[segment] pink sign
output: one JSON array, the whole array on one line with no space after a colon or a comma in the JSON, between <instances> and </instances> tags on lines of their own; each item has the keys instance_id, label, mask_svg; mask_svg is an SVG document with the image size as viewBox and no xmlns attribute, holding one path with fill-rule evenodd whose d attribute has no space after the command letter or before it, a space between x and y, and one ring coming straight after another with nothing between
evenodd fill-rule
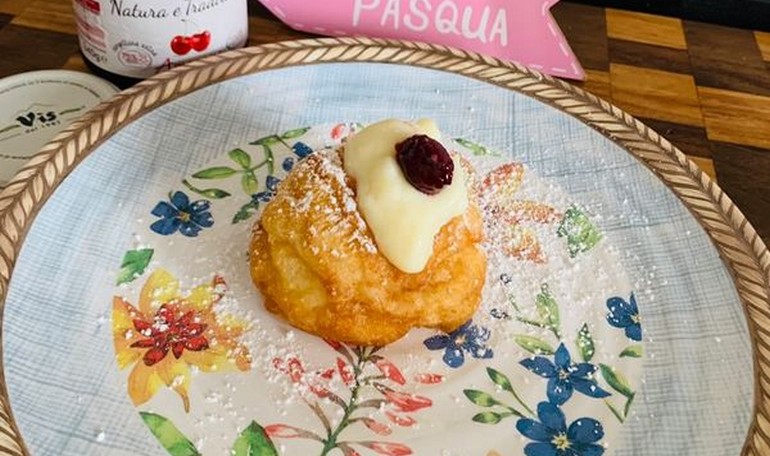
<instances>
[{"instance_id":1,"label":"pink sign","mask_svg":"<svg viewBox=\"0 0 770 456\"><path fill-rule=\"evenodd\" d=\"M584 79L584 72L550 13L550 8L560 0L326 0L320 1L296 0L259 0L289 26L295 29L318 34L342 36L364 36L412 40L447 45L490 55L506 60L515 61L546 73L565 78Z\"/></svg>"}]
</instances>

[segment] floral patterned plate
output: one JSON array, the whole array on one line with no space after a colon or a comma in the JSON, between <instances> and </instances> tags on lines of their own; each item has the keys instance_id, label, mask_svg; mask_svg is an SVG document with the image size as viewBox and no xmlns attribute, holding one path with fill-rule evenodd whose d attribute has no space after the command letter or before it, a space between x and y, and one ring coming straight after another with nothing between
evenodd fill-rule
<instances>
[{"instance_id":1,"label":"floral patterned plate","mask_svg":"<svg viewBox=\"0 0 770 456\"><path fill-rule=\"evenodd\" d=\"M284 454L418 454L430 454L451 449L465 455L478 451L479 444L466 436L450 444L447 438L411 443L415 437L441 433L444 417L459 409L465 410L467 423L456 423L474 436L487 432L488 447L539 456L571 448L579 454L601 454L611 441L609 432L629 418L639 382L643 346L638 305L620 259L585 212L557 190L544 184L526 167L465 138L455 138L450 147L464 156L479 177L487 224L489 272L482 308L473 319L448 335L415 330L403 340L386 347L356 347L328 341L295 330L265 311L249 279L248 267L242 258L261 207L270 200L283 177L299 161L317 149L338 146L360 125L344 124L294 128L254 139L235 148L157 196L138 217L132 249L125 253L117 281L119 285L113 302L112 325L118 368L127 370L127 393L158 440L174 455L191 453L249 455L275 453L278 442L285 446ZM227 433L211 435L207 418L215 417ZM515 426L525 439L512 439L497 426ZM283 405L271 413L264 410L273 401ZM171 388L179 398L165 394Z\"/></svg>"},{"instance_id":2,"label":"floral patterned plate","mask_svg":"<svg viewBox=\"0 0 770 456\"><path fill-rule=\"evenodd\" d=\"M754 408L756 366L763 370L761 331L755 324L767 315L766 252L755 234L715 186L660 138L591 96L523 69L473 55L404 43L360 40L320 40L247 49L197 63L145 83L92 113L44 150L0 196L0 295L6 300L3 319L4 433L0 454L342 455L715 455L762 452L764 408ZM450 334L421 329L386 347L356 347L307 335L267 312L249 277L246 255L251 228L285 175L314 149L338 146L365 124L385 117L437 119L450 148L463 156L475 174L485 215L489 269L481 306L474 318ZM406 59L414 65L382 65Z\"/></svg>"}]
</instances>

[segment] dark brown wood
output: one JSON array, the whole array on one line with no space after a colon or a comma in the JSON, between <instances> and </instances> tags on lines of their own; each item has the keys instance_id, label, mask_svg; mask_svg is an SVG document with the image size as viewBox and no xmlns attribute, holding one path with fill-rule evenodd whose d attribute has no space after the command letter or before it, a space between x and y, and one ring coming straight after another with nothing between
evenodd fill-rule
<instances>
[{"instance_id":1,"label":"dark brown wood","mask_svg":"<svg viewBox=\"0 0 770 456\"><path fill-rule=\"evenodd\" d=\"M27 71L58 68L62 66L72 54L78 52L78 45L76 36L55 32L29 28L10 24L0 29L0 53L1 57L0 72L0 78L22 72Z\"/></svg>"},{"instance_id":2,"label":"dark brown wood","mask_svg":"<svg viewBox=\"0 0 770 456\"><path fill-rule=\"evenodd\" d=\"M609 70L608 43L606 32L606 21L604 9L578 4L561 2L551 9L552 13L559 24L565 36L576 54L580 56L580 61L584 68L588 69L605 71Z\"/></svg>"},{"instance_id":3,"label":"dark brown wood","mask_svg":"<svg viewBox=\"0 0 770 456\"><path fill-rule=\"evenodd\" d=\"M711 144L706 135L706 130L703 128L695 127L649 118L640 118L640 120L660 134L662 135L686 154L692 156L712 158Z\"/></svg>"},{"instance_id":4,"label":"dark brown wood","mask_svg":"<svg viewBox=\"0 0 770 456\"><path fill-rule=\"evenodd\" d=\"M762 57L755 37L752 31L695 22L685 21L684 28L694 77L698 85L762 95L770 95L770 72Z\"/></svg>"},{"instance_id":5,"label":"dark brown wood","mask_svg":"<svg viewBox=\"0 0 770 456\"><path fill-rule=\"evenodd\" d=\"M609 39L609 51L610 61L614 63L657 69L677 73L690 74L691 70L690 59L687 51L660 46L617 39Z\"/></svg>"},{"instance_id":6,"label":"dark brown wood","mask_svg":"<svg viewBox=\"0 0 770 456\"><path fill-rule=\"evenodd\" d=\"M256 0L248 0L248 13L250 17L259 17L265 19L278 20L263 4Z\"/></svg>"},{"instance_id":7,"label":"dark brown wood","mask_svg":"<svg viewBox=\"0 0 770 456\"><path fill-rule=\"evenodd\" d=\"M712 146L714 160L716 167L718 181L727 194L738 204L743 212L766 243L770 246L770 172L770 151L752 147L714 142Z\"/></svg>"},{"instance_id":8,"label":"dark brown wood","mask_svg":"<svg viewBox=\"0 0 770 456\"><path fill-rule=\"evenodd\" d=\"M307 38L315 36L307 33L294 30L280 21L275 15L257 0L248 0L249 24L249 45L256 45L285 40Z\"/></svg>"},{"instance_id":9,"label":"dark brown wood","mask_svg":"<svg viewBox=\"0 0 770 456\"><path fill-rule=\"evenodd\" d=\"M722 24L728 26L770 31L770 2L763 0L567 0L575 2L603 7L610 7L638 11L651 14L680 17L685 19Z\"/></svg>"},{"instance_id":10,"label":"dark brown wood","mask_svg":"<svg viewBox=\"0 0 770 456\"><path fill-rule=\"evenodd\" d=\"M267 19L257 16L249 18L249 37L248 44L252 46L262 44L286 40L307 38L315 36L302 32L296 31L275 19Z\"/></svg>"},{"instance_id":11,"label":"dark brown wood","mask_svg":"<svg viewBox=\"0 0 770 456\"><path fill-rule=\"evenodd\" d=\"M5 14L0 13L0 29L2 29L5 25L11 21L12 17L11 15Z\"/></svg>"}]
</instances>

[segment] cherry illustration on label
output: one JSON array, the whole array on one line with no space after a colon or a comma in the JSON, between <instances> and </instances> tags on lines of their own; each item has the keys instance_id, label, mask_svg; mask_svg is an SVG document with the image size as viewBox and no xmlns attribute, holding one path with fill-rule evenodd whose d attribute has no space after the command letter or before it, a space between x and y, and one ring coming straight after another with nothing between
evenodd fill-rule
<instances>
[{"instance_id":1,"label":"cherry illustration on label","mask_svg":"<svg viewBox=\"0 0 770 456\"><path fill-rule=\"evenodd\" d=\"M170 43L171 50L176 54L181 56L187 54L192 50L199 52L205 51L209 47L211 40L211 34L208 30L203 32L194 34L189 36L178 35L173 38Z\"/></svg>"},{"instance_id":2,"label":"cherry illustration on label","mask_svg":"<svg viewBox=\"0 0 770 456\"><path fill-rule=\"evenodd\" d=\"M211 41L211 35L209 31L204 31L197 34L192 35L191 40L191 45L194 50L198 52L202 52L208 48Z\"/></svg>"},{"instance_id":3,"label":"cherry illustration on label","mask_svg":"<svg viewBox=\"0 0 770 456\"><path fill-rule=\"evenodd\" d=\"M192 45L190 37L178 35L171 40L170 45L171 49L175 54L180 55L186 55L192 49Z\"/></svg>"}]
</instances>

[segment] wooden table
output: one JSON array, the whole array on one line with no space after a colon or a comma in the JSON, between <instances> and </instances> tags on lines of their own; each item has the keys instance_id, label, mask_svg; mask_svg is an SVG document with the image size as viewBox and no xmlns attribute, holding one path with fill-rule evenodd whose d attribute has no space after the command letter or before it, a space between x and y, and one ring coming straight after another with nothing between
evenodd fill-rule
<instances>
[{"instance_id":1,"label":"wooden table","mask_svg":"<svg viewBox=\"0 0 770 456\"><path fill-rule=\"evenodd\" d=\"M552 10L587 73L587 80L579 85L633 114L668 138L714 178L743 211L766 242L770 245L770 34L663 17L562 2ZM31 70L62 68L87 71L78 51L75 24L69 0L0 0L0 77ZM310 36L287 28L254 0L250 0L250 45Z\"/></svg>"}]
</instances>

